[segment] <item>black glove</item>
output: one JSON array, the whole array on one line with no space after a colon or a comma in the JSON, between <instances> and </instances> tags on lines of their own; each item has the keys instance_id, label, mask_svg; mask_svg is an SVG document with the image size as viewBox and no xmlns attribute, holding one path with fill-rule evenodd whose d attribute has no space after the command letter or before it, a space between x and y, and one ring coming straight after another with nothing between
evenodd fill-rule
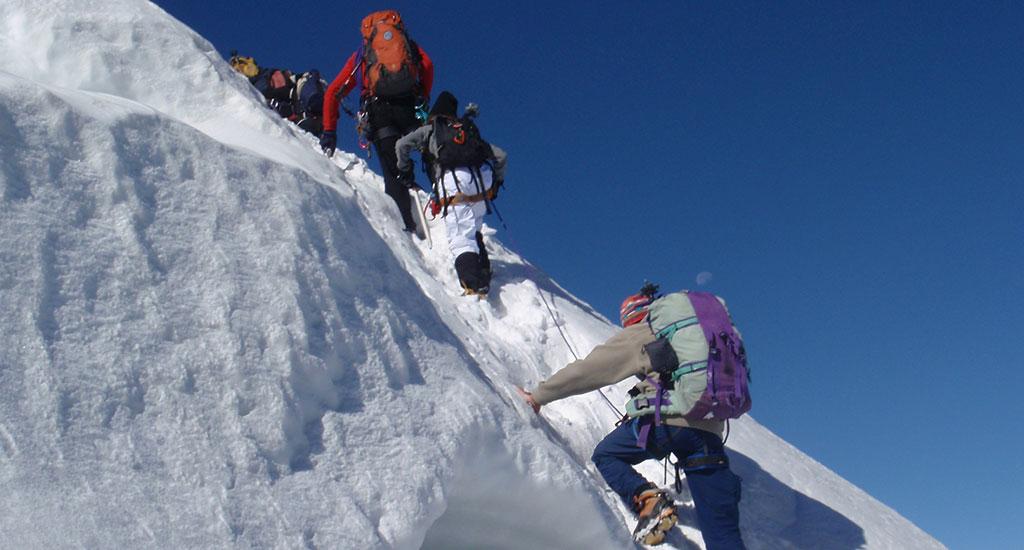
<instances>
[{"instance_id":1,"label":"black glove","mask_svg":"<svg viewBox=\"0 0 1024 550\"><path fill-rule=\"evenodd\" d=\"M397 173L397 179L399 183L406 187L410 189L414 188L416 186L415 181L414 172L411 166L408 170Z\"/></svg>"},{"instance_id":2,"label":"black glove","mask_svg":"<svg viewBox=\"0 0 1024 550\"><path fill-rule=\"evenodd\" d=\"M337 132L334 130L325 130L321 135L319 143L324 153L329 157L333 157L336 148L337 140Z\"/></svg>"},{"instance_id":3,"label":"black glove","mask_svg":"<svg viewBox=\"0 0 1024 550\"><path fill-rule=\"evenodd\" d=\"M493 182L492 189L492 195L491 199L497 199L499 190L504 184L503 179L498 179Z\"/></svg>"}]
</instances>

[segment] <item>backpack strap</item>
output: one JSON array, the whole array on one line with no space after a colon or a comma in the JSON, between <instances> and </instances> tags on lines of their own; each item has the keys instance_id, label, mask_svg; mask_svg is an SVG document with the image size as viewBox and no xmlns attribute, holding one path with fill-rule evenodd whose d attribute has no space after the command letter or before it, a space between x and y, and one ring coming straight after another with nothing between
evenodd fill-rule
<instances>
[{"instance_id":1,"label":"backpack strap","mask_svg":"<svg viewBox=\"0 0 1024 550\"><path fill-rule=\"evenodd\" d=\"M439 171L436 182L434 182L435 192L440 197L442 206L442 218L446 217L448 206L452 203L448 195L446 186L444 184L444 176L446 172L446 168L439 162L437 158L432 159L436 164ZM436 140L438 133L438 125L441 121L441 117L435 117L432 123L432 127L430 139ZM458 181L456 177L456 186L458 189ZM453 178L455 177L453 172Z\"/></svg>"},{"instance_id":2,"label":"backpack strap","mask_svg":"<svg viewBox=\"0 0 1024 550\"><path fill-rule=\"evenodd\" d=\"M723 466L729 464L728 456L724 454L718 455L706 455L693 457L680 461L682 469L687 470L696 470Z\"/></svg>"},{"instance_id":3,"label":"backpack strap","mask_svg":"<svg viewBox=\"0 0 1024 550\"><path fill-rule=\"evenodd\" d=\"M475 202L488 201L493 198L493 190L487 190L489 191L473 194L468 194L459 192L454 195L447 195L443 198L444 206L448 206L456 204Z\"/></svg>"},{"instance_id":4,"label":"backpack strap","mask_svg":"<svg viewBox=\"0 0 1024 550\"><path fill-rule=\"evenodd\" d=\"M654 406L655 409L653 425L656 427L661 425L661 409L662 405L668 406L672 404L669 393L665 390L663 386L649 376L647 376L646 381L655 386L656 390L655 398L637 398L636 408L641 408L639 401L644 399L647 403L643 406ZM647 444L647 439L652 423L645 423L640 429L638 434L637 443L638 447L645 448Z\"/></svg>"},{"instance_id":5,"label":"backpack strap","mask_svg":"<svg viewBox=\"0 0 1024 550\"><path fill-rule=\"evenodd\" d=\"M677 460L677 461L673 463L675 470L675 476L674 487L677 493L681 493L683 488L681 476L680 472L682 468L681 460Z\"/></svg>"},{"instance_id":6,"label":"backpack strap","mask_svg":"<svg viewBox=\"0 0 1024 550\"><path fill-rule=\"evenodd\" d=\"M482 169L483 165L475 167L471 167L471 169L477 182L478 195L482 195L486 210L486 214L491 214L491 208L490 203L493 196L493 167L486 161L483 163L491 167L492 177L492 188L484 192L483 185Z\"/></svg>"},{"instance_id":7,"label":"backpack strap","mask_svg":"<svg viewBox=\"0 0 1024 550\"><path fill-rule=\"evenodd\" d=\"M703 332L708 342L713 344L718 336L732 332L732 325L727 312L719 300L713 294L702 292L686 292L691 303Z\"/></svg>"},{"instance_id":8,"label":"backpack strap","mask_svg":"<svg viewBox=\"0 0 1024 550\"><path fill-rule=\"evenodd\" d=\"M364 83L365 77L365 41L362 40L356 54L356 62L354 66L353 71L350 77L355 79L360 90L359 95L362 101L368 94Z\"/></svg>"}]
</instances>

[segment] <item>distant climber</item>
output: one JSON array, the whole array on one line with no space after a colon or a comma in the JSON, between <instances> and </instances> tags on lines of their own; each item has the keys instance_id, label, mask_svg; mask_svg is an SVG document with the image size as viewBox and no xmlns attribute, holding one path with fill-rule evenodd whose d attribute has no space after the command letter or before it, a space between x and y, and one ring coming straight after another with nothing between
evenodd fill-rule
<instances>
[{"instance_id":1,"label":"distant climber","mask_svg":"<svg viewBox=\"0 0 1024 550\"><path fill-rule=\"evenodd\" d=\"M242 57L233 50L229 63L239 72L246 76L252 85L257 88L267 101L267 105L282 117L293 121L297 119L297 111L295 97L295 78L290 71L282 69L260 67L252 57Z\"/></svg>"},{"instance_id":2,"label":"distant climber","mask_svg":"<svg viewBox=\"0 0 1024 550\"><path fill-rule=\"evenodd\" d=\"M483 217L487 212L487 203L495 197L504 180L506 155L503 150L483 140L471 116L475 109L458 118L458 101L449 91L442 91L428 114L428 124L405 136L396 143L397 168L400 182L410 182L413 178L413 165L409 154L414 150L419 150L432 182L431 202L443 215L449 248L454 258L455 267L460 283L467 294L486 296L489 290L492 271L482 234Z\"/></svg>"},{"instance_id":3,"label":"distant climber","mask_svg":"<svg viewBox=\"0 0 1024 550\"><path fill-rule=\"evenodd\" d=\"M327 85L326 81L321 77L319 70L312 69L297 76L294 94L297 104L298 118L295 122L299 127L317 137L321 136L323 131L322 118L322 111Z\"/></svg>"},{"instance_id":4,"label":"distant climber","mask_svg":"<svg viewBox=\"0 0 1024 550\"><path fill-rule=\"evenodd\" d=\"M402 136L421 126L422 120L417 117L418 109L424 112L429 100L433 79L433 66L429 57L408 35L400 15L392 10L372 13L364 18L361 26L363 41L358 51L353 54L326 91L323 106L323 129L320 144L325 153L332 157L337 144L337 125L339 113L339 103L358 83L362 88L359 117L361 136L372 142L379 158L386 192L396 202L407 232L415 232L416 224L412 214L409 187L415 185L413 180L399 181L395 152L395 142Z\"/></svg>"},{"instance_id":5,"label":"distant climber","mask_svg":"<svg viewBox=\"0 0 1024 550\"><path fill-rule=\"evenodd\" d=\"M247 77L252 85L265 97L268 107L313 135L319 137L322 130L322 109L324 94L327 85L322 79L318 70L314 69L296 76L289 70L260 67L252 57L245 57L238 55L237 51L232 51L229 63L233 68Z\"/></svg>"},{"instance_id":6,"label":"distant climber","mask_svg":"<svg viewBox=\"0 0 1024 550\"><path fill-rule=\"evenodd\" d=\"M646 285L640 294L628 297L621 306L621 321L624 328L581 360L574 361L529 392L518 390L538 414L542 406L562 398L589 392L636 375L640 382L632 389L626 417L597 446L591 458L606 482L639 516L633 539L647 545L659 544L677 521L675 505L666 492L649 482L632 467L650 458L660 460L674 453L678 467L684 471L707 550L744 550L739 524L740 479L730 469L722 437L727 418L735 418L750 408L745 352L722 300L708 293L678 292L656 299L657 287ZM710 388L706 380L719 375L722 388Z\"/></svg>"}]
</instances>

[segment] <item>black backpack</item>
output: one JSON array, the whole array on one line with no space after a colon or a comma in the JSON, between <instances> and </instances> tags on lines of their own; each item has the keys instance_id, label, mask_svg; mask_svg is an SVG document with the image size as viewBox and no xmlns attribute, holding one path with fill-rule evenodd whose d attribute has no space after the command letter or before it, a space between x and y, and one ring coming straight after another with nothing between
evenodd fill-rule
<instances>
[{"instance_id":1,"label":"black backpack","mask_svg":"<svg viewBox=\"0 0 1024 550\"><path fill-rule=\"evenodd\" d=\"M327 84L317 69L313 69L302 74L297 78L296 87L296 93L303 114L310 116L322 116L322 110Z\"/></svg>"},{"instance_id":2,"label":"black backpack","mask_svg":"<svg viewBox=\"0 0 1024 550\"><path fill-rule=\"evenodd\" d=\"M267 100L267 104L283 118L292 118L297 116L299 109L294 97L295 85L294 78L290 71L270 68L261 69L256 76L249 79Z\"/></svg>"},{"instance_id":3,"label":"black backpack","mask_svg":"<svg viewBox=\"0 0 1024 550\"><path fill-rule=\"evenodd\" d=\"M299 111L299 119L296 124L302 129L319 137L322 133L322 110L327 83L321 76L318 70L313 69L301 75L297 78L295 90Z\"/></svg>"},{"instance_id":4,"label":"black backpack","mask_svg":"<svg viewBox=\"0 0 1024 550\"><path fill-rule=\"evenodd\" d=\"M440 196L444 217L451 202L446 189L440 180L446 172L451 172L457 186L463 193L474 194L483 192L481 168L486 164L490 167L490 160L494 156L490 144L483 140L477 126L468 113L462 117L454 119L448 117L436 116L433 122L434 139L437 145L437 157L425 158L425 170L428 163L440 167L439 180L434 182L434 192ZM457 168L468 168L472 178L469 182L459 181L453 171ZM485 196L484 200L488 215L491 211L489 196Z\"/></svg>"},{"instance_id":5,"label":"black backpack","mask_svg":"<svg viewBox=\"0 0 1024 550\"><path fill-rule=\"evenodd\" d=\"M433 125L434 137L438 151L434 160L443 171L449 171L459 167L467 167L473 169L478 169L492 157L493 153L489 144L481 138L478 127L468 115L455 119L439 116L434 119Z\"/></svg>"}]
</instances>

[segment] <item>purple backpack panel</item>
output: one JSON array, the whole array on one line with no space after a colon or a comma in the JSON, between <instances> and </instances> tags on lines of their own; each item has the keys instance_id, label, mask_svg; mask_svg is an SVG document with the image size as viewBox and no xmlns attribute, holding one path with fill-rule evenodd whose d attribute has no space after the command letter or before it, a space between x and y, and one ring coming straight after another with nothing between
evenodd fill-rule
<instances>
[{"instance_id":1,"label":"purple backpack panel","mask_svg":"<svg viewBox=\"0 0 1024 550\"><path fill-rule=\"evenodd\" d=\"M709 345L707 376L707 387L699 400L685 417L692 419L703 419L707 418L726 419L738 418L751 409L752 403L748 385L748 372L745 351L741 341L733 326L728 313L717 297L712 294L703 292L686 292Z\"/></svg>"}]
</instances>

